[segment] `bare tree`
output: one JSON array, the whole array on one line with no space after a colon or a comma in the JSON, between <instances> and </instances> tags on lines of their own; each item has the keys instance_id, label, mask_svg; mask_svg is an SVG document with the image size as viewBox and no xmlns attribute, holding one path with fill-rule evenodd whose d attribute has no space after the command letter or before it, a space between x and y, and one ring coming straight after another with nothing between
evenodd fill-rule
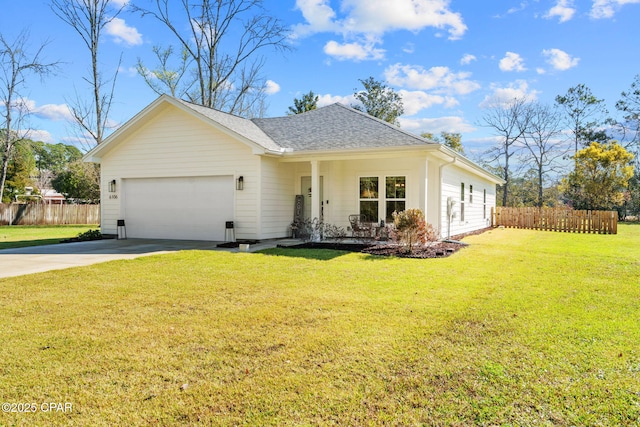
<instances>
[{"instance_id":1,"label":"bare tree","mask_svg":"<svg viewBox=\"0 0 640 427\"><path fill-rule=\"evenodd\" d=\"M28 138L30 131L25 121L29 114L29 109L22 92L25 87L27 78L32 74L41 78L55 71L58 63L54 62L48 63L43 61L42 57L47 41L38 46L33 53L29 54L29 32L22 31L13 41L9 41L0 33L0 118L2 126L0 130L0 154L1 158L0 175L0 202L4 194L7 172L16 144Z\"/></svg>"},{"instance_id":2,"label":"bare tree","mask_svg":"<svg viewBox=\"0 0 640 427\"><path fill-rule=\"evenodd\" d=\"M83 79L92 87L92 98L90 102L83 101L82 97L76 95L76 99L70 102L70 109L75 120L82 131L89 134L96 144L100 144L104 138L111 106L113 99L118 66L113 77L106 80L100 70L99 55L99 49L102 33L106 26L121 13L125 6L112 6L119 4L112 0L51 0L51 7L54 13L63 21L69 25L79 34L90 53L91 59L91 75Z\"/></svg>"},{"instance_id":3,"label":"bare tree","mask_svg":"<svg viewBox=\"0 0 640 427\"><path fill-rule=\"evenodd\" d=\"M154 46L153 51L159 62L159 66L151 70L146 67L140 58L138 58L136 69L151 89L159 95L169 92L174 97L184 97L189 91L196 81L194 76L190 77L187 82L183 82L183 79L187 73L191 62L189 52L184 49L181 52L179 65L175 68L172 68L170 63L175 51L172 45L165 49L160 46Z\"/></svg>"},{"instance_id":4,"label":"bare tree","mask_svg":"<svg viewBox=\"0 0 640 427\"><path fill-rule=\"evenodd\" d=\"M182 95L197 104L244 116L251 116L263 108L265 82L260 73L264 65L263 51L269 48L280 50L288 49L286 42L289 32L280 20L267 15L262 6L262 0L154 0L155 6L152 10L134 4L131 8L145 16L151 16L163 24L177 40L180 50L187 56L180 58L182 64L188 64L190 72L194 79L193 86ZM170 70L162 56L158 54L161 64L161 70ZM174 80L161 81L171 91ZM178 12L170 10L170 5L180 4ZM182 76L180 64L172 70ZM147 69L140 62L139 69ZM151 87L158 92L158 88Z\"/></svg>"},{"instance_id":5,"label":"bare tree","mask_svg":"<svg viewBox=\"0 0 640 427\"><path fill-rule=\"evenodd\" d=\"M507 207L508 192L511 176L511 159L518 152L520 147L517 143L523 143L522 139L528 125L530 111L527 106L528 100L525 96L505 101L496 99L490 105L487 112L482 118L484 125L493 129L495 135L500 138L500 142L487 153L489 162L498 163L505 183L503 187L502 199L502 205Z\"/></svg>"},{"instance_id":6,"label":"bare tree","mask_svg":"<svg viewBox=\"0 0 640 427\"><path fill-rule=\"evenodd\" d=\"M534 161L535 166L537 186L537 198L536 205L542 207L544 202L543 197L544 179L547 174L555 170L568 151L564 141L558 138L562 132L562 119L555 109L549 106L538 103L532 103L527 106L528 111L525 115L528 119L527 126L523 135L523 142L530 155L529 158Z\"/></svg>"}]
</instances>

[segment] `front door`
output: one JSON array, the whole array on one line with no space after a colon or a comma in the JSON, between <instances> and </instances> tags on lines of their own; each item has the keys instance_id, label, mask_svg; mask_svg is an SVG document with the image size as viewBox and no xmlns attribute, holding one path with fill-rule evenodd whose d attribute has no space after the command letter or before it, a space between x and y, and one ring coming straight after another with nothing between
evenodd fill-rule
<instances>
[{"instance_id":1,"label":"front door","mask_svg":"<svg viewBox=\"0 0 640 427\"><path fill-rule=\"evenodd\" d=\"M311 216L311 198L312 194L311 181L311 176L302 176L301 179L301 193L304 197L304 205L303 209L304 213L304 218L308 220L312 219ZM323 207L324 203L323 196L323 178L324 177L320 176L320 195L321 205L320 210L321 212L321 216L320 220L322 220L323 214Z\"/></svg>"}]
</instances>

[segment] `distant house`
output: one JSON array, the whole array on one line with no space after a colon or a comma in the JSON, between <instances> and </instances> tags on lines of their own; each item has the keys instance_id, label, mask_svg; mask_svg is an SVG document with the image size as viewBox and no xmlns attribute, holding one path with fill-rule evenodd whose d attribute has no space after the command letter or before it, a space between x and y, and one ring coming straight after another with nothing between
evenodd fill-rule
<instances>
[{"instance_id":1,"label":"distant house","mask_svg":"<svg viewBox=\"0 0 640 427\"><path fill-rule=\"evenodd\" d=\"M65 204L66 200L65 196L53 189L40 189L40 193L45 204Z\"/></svg>"},{"instance_id":2,"label":"distant house","mask_svg":"<svg viewBox=\"0 0 640 427\"><path fill-rule=\"evenodd\" d=\"M496 185L504 181L453 150L415 135L341 104L334 104L299 115L249 120L162 95L87 154L84 160L101 163L101 229L104 234L117 234L117 220L125 219L128 237L225 241L226 223L233 220L236 238L261 240L289 236L297 194L303 196L305 216L347 228L351 214L364 214L371 222L390 221L393 210L420 208L425 212L427 220L445 235L471 231L490 226L490 210L495 204ZM453 211L447 209L448 201L453 202Z\"/></svg>"}]
</instances>

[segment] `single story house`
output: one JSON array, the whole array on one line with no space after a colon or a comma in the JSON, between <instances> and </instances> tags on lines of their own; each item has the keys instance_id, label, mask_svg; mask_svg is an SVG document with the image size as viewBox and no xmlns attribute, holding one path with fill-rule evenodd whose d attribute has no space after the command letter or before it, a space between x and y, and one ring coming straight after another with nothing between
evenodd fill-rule
<instances>
[{"instance_id":1,"label":"single story house","mask_svg":"<svg viewBox=\"0 0 640 427\"><path fill-rule=\"evenodd\" d=\"M124 220L128 237L207 240L218 241L228 240L229 222L233 222L235 238L263 240L290 236L296 201L308 219L321 218L325 223L348 228L350 214L364 214L371 222L390 221L392 212L412 208L422 208L428 221L445 237L490 226L490 209L495 206L496 187L502 180L446 146L432 142L354 109L337 103L301 114L274 118L246 119L171 97L163 94L85 155L85 161L101 163L101 231L116 236L118 220Z\"/></svg>"}]
</instances>

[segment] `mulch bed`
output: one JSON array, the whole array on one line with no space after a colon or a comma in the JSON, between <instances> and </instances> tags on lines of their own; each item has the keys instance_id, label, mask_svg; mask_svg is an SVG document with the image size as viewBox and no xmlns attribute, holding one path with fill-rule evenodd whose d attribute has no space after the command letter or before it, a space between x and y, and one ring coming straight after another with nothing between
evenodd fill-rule
<instances>
[{"instance_id":1,"label":"mulch bed","mask_svg":"<svg viewBox=\"0 0 640 427\"><path fill-rule=\"evenodd\" d=\"M443 242L434 242L433 244L426 246L413 248L413 251L407 252L405 247L393 245L379 245L369 247L361 251L363 253L381 256L391 256L407 258L439 258L449 256L465 246L459 243Z\"/></svg>"},{"instance_id":2,"label":"mulch bed","mask_svg":"<svg viewBox=\"0 0 640 427\"><path fill-rule=\"evenodd\" d=\"M279 248L294 249L328 249L344 251L355 252L362 252L368 248L372 247L372 244L349 243L323 242L306 242L301 244L288 246L278 245Z\"/></svg>"},{"instance_id":3,"label":"mulch bed","mask_svg":"<svg viewBox=\"0 0 640 427\"><path fill-rule=\"evenodd\" d=\"M467 236L480 234L491 229L491 227L468 233L453 236L448 241L434 242L426 247L416 248L409 254L404 247L388 244L390 245L353 244L322 242L309 242L293 246L287 246L287 248L306 249L330 249L364 253L373 255L384 256L391 256L409 258L437 258L446 257L456 252L467 245L463 243L455 243Z\"/></svg>"},{"instance_id":4,"label":"mulch bed","mask_svg":"<svg viewBox=\"0 0 640 427\"><path fill-rule=\"evenodd\" d=\"M240 244L256 244L260 241L256 240L238 240L235 242L229 242L217 244L216 247L223 248L238 248Z\"/></svg>"}]
</instances>

